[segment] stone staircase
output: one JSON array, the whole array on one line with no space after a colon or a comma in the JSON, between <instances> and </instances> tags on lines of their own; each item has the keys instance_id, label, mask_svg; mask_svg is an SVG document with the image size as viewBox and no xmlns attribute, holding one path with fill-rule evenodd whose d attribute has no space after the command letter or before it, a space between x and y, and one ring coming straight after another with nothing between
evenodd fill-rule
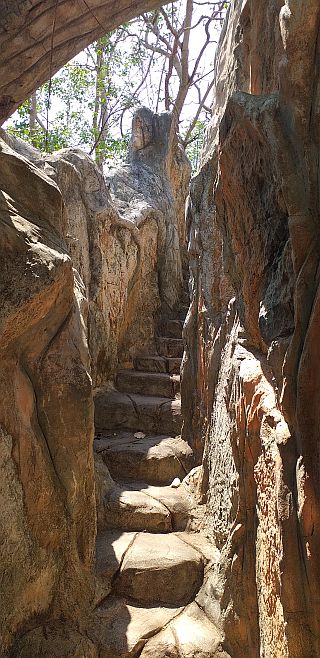
<instances>
[{"instance_id":1,"label":"stone staircase","mask_svg":"<svg viewBox=\"0 0 320 658\"><path fill-rule=\"evenodd\" d=\"M186 477L193 465L192 450L181 438L180 364L183 351L182 326L186 309L181 309L175 319L168 320L160 326L162 333L157 340L158 354L136 357L133 370L120 370L115 378L116 390L98 392L95 401L95 418L97 434L94 444L96 456L97 484L98 531L96 553L96 605L89 635L99 647L99 657L108 658L189 658L194 655L200 658L212 658L216 653L222 658L220 634L195 600L202 585L207 567L217 556L216 549L201 533L195 532L197 525L197 506L191 491L192 476Z\"/></svg>"}]
</instances>

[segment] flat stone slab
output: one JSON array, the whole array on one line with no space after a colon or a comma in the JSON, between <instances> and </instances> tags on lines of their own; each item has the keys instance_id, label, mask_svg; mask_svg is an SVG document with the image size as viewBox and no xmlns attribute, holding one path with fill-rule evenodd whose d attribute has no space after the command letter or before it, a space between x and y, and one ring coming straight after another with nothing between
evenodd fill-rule
<instances>
[{"instance_id":1,"label":"flat stone slab","mask_svg":"<svg viewBox=\"0 0 320 658\"><path fill-rule=\"evenodd\" d=\"M171 357L167 358L167 368L169 373L180 373L180 371L182 359L181 357Z\"/></svg>"},{"instance_id":2,"label":"flat stone slab","mask_svg":"<svg viewBox=\"0 0 320 658\"><path fill-rule=\"evenodd\" d=\"M167 373L167 362L165 358L160 356L155 356L143 355L135 357L133 361L134 367L137 371L149 372L156 373Z\"/></svg>"},{"instance_id":3,"label":"flat stone slab","mask_svg":"<svg viewBox=\"0 0 320 658\"><path fill-rule=\"evenodd\" d=\"M173 319L165 319L161 324L160 331L161 329L161 334L166 337L177 338L182 338L182 324L181 320Z\"/></svg>"},{"instance_id":4,"label":"flat stone slab","mask_svg":"<svg viewBox=\"0 0 320 658\"><path fill-rule=\"evenodd\" d=\"M98 533L96 541L96 574L111 582L114 575L120 567L121 561L126 551L137 535L139 533L133 532L127 532L115 530L108 530Z\"/></svg>"},{"instance_id":5,"label":"flat stone slab","mask_svg":"<svg viewBox=\"0 0 320 658\"><path fill-rule=\"evenodd\" d=\"M122 432L112 433L103 432L101 438L94 441L94 450L101 455L114 479L143 481L152 484L166 485L171 483L177 476L182 480L192 467L193 454L189 445L178 436L172 437L165 435L148 435L143 438L135 438L133 433Z\"/></svg>"},{"instance_id":6,"label":"flat stone slab","mask_svg":"<svg viewBox=\"0 0 320 658\"><path fill-rule=\"evenodd\" d=\"M223 638L221 633L218 629L208 618L196 603L191 603L181 614L176 616L162 631L147 642L139 657L142 658L228 658L228 654L223 651L221 645Z\"/></svg>"},{"instance_id":7,"label":"flat stone slab","mask_svg":"<svg viewBox=\"0 0 320 658\"><path fill-rule=\"evenodd\" d=\"M118 391L100 391L95 394L95 425L97 430L108 429L125 429L146 432L165 433L175 435L180 434L182 424L181 407L181 399L167 400L169 398L138 395L134 394L129 395Z\"/></svg>"},{"instance_id":8,"label":"flat stone slab","mask_svg":"<svg viewBox=\"0 0 320 658\"><path fill-rule=\"evenodd\" d=\"M144 372L133 370L120 370L116 376L116 385L118 390L125 393L130 393L152 396L175 398L175 396L180 390L180 379L179 375L170 374L165 372L155 372L157 373Z\"/></svg>"},{"instance_id":9,"label":"flat stone slab","mask_svg":"<svg viewBox=\"0 0 320 658\"><path fill-rule=\"evenodd\" d=\"M138 371L160 373L172 373L180 374L181 358L179 357L173 358L169 358L157 355L152 356L140 356L136 357L133 361L135 370Z\"/></svg>"},{"instance_id":10,"label":"flat stone slab","mask_svg":"<svg viewBox=\"0 0 320 658\"><path fill-rule=\"evenodd\" d=\"M179 606L190 602L194 597L202 584L204 569L204 560L202 555L180 539L174 534L155 536L149 533L139 533L125 555L118 573L113 583L113 591L119 594L142 604L161 604Z\"/></svg>"},{"instance_id":11,"label":"flat stone slab","mask_svg":"<svg viewBox=\"0 0 320 658\"><path fill-rule=\"evenodd\" d=\"M219 549L215 546L214 542L210 541L202 532L176 532L177 536L183 541L190 545L196 550L197 550L203 555L206 562L209 563L218 563L220 558L220 553Z\"/></svg>"},{"instance_id":12,"label":"flat stone slab","mask_svg":"<svg viewBox=\"0 0 320 658\"><path fill-rule=\"evenodd\" d=\"M171 517L172 529L175 531L184 531L187 527L191 511L195 503L183 486L176 488L165 486L158 487L148 485L150 486L144 486L140 490L159 501L170 511ZM180 533L184 536L187 533Z\"/></svg>"},{"instance_id":13,"label":"flat stone slab","mask_svg":"<svg viewBox=\"0 0 320 658\"><path fill-rule=\"evenodd\" d=\"M172 520L171 513L168 508L157 499L151 496L145 491L123 488L119 486L115 485L111 491L105 496L103 501L105 512L106 527L115 528L132 531L143 531L163 533L172 531Z\"/></svg>"},{"instance_id":14,"label":"flat stone slab","mask_svg":"<svg viewBox=\"0 0 320 658\"><path fill-rule=\"evenodd\" d=\"M177 615L181 612L182 608L155 606L146 607L130 604L123 599L112 596L94 611L88 630L88 636L99 648L99 657L104 658L132 658L138 656L148 639L157 633ZM157 658L156 653L152 658Z\"/></svg>"},{"instance_id":15,"label":"flat stone slab","mask_svg":"<svg viewBox=\"0 0 320 658\"><path fill-rule=\"evenodd\" d=\"M175 358L183 356L184 346L182 339L173 338L159 337L157 339L157 343L158 351L161 356L169 357L173 357Z\"/></svg>"}]
</instances>

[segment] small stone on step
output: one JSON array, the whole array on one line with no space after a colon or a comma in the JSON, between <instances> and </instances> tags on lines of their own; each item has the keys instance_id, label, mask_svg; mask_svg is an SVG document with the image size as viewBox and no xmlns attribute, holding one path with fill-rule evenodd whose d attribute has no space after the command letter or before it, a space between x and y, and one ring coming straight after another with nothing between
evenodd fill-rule
<instances>
[{"instance_id":1,"label":"small stone on step","mask_svg":"<svg viewBox=\"0 0 320 658\"><path fill-rule=\"evenodd\" d=\"M181 484L181 482L180 478L176 477L172 482L170 486L174 488L178 488Z\"/></svg>"}]
</instances>

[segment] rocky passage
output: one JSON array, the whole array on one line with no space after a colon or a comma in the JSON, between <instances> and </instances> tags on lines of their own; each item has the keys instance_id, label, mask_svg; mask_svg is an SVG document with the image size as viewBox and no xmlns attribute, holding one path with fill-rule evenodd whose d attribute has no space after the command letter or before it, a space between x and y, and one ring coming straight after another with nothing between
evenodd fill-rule
<instances>
[{"instance_id":1,"label":"rocky passage","mask_svg":"<svg viewBox=\"0 0 320 658\"><path fill-rule=\"evenodd\" d=\"M198 172L191 184L186 222L183 209L191 170L178 144L169 143L170 115L155 115L144 107L136 113L128 161L105 180L88 156L78 149L47 156L1 132L0 146L0 294L0 439L0 582L0 658L227 658L293 658L320 658L320 498L319 401L320 253L319 230L320 0L232 0L216 54L214 101ZM33 92L38 82L100 30L93 16L75 3L67 23L68 2L29 0L2 3L0 119ZM180 403L181 316L166 319L156 342L154 321L180 298L188 242L191 302L183 332L184 342ZM158 3L96 1L95 13L105 12L105 26L116 25L141 7L146 11ZM93 388L96 392L95 470L93 463ZM52 11L60 38L52 44ZM195 484L203 496L203 505L196 505ZM193 461L203 464L200 475L192 469ZM106 386L118 368L115 385ZM170 486L176 477L182 482L177 488ZM21 43L28 56L21 59Z\"/></svg>"},{"instance_id":2,"label":"rocky passage","mask_svg":"<svg viewBox=\"0 0 320 658\"><path fill-rule=\"evenodd\" d=\"M216 557L216 549L197 531L199 524L199 512L192 491L192 474L193 456L191 448L180 436L182 422L180 392L180 369L183 346L181 335L184 311L183 307L175 318L161 324L161 335L157 338L158 354L138 356L134 360L134 369L119 370L115 379L116 389L97 393L95 402L97 435L94 444L96 457L97 483L98 532L96 551L96 607L89 635L104 658L149 657L205 658L214 656L222 637L195 601L204 579L205 570Z\"/></svg>"}]
</instances>

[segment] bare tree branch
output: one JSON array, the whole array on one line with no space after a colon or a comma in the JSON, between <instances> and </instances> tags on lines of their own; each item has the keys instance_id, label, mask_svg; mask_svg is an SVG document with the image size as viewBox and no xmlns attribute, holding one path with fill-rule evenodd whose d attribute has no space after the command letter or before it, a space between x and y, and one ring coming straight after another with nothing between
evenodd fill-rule
<instances>
[{"instance_id":1,"label":"bare tree branch","mask_svg":"<svg viewBox=\"0 0 320 658\"><path fill-rule=\"evenodd\" d=\"M168 30L169 30L175 39L179 40L180 36L181 36L174 27L172 21L171 23L164 9L161 6L160 11L160 13L164 19Z\"/></svg>"},{"instance_id":2,"label":"bare tree branch","mask_svg":"<svg viewBox=\"0 0 320 658\"><path fill-rule=\"evenodd\" d=\"M191 87L195 88L198 98L198 104L196 112L189 125L185 136L182 141L185 145L189 143L202 111L209 111L206 101L213 86L213 81L208 85L204 91L200 84L205 78L213 73L213 67L208 71L204 71L202 66L207 49L211 44L217 41L211 37L211 27L217 20L221 20L225 6L225 0L219 0L207 3L197 2L193 0L186 0L184 6L184 14L181 20L180 8L176 12L171 2L171 9L163 7L159 10L150 14L143 14L143 20L145 27L144 46L164 59L163 72L165 69L164 90L165 109L173 111L172 134L179 131L181 113ZM190 57L190 43L191 33L197 29L202 23L205 34L205 39L192 63ZM208 8L210 13L203 13L194 20L194 4ZM152 43L152 36L158 39L156 43ZM160 87L159 86L157 105L158 109L159 101ZM178 78L178 89L176 89L176 74ZM163 33L163 22L167 32ZM164 73L160 73L162 81Z\"/></svg>"},{"instance_id":3,"label":"bare tree branch","mask_svg":"<svg viewBox=\"0 0 320 658\"><path fill-rule=\"evenodd\" d=\"M214 85L214 78L209 84L205 93L202 98L195 115L189 126L183 141L185 147L189 142L188 141L196 125L202 110L203 110L205 102L208 96Z\"/></svg>"}]
</instances>

